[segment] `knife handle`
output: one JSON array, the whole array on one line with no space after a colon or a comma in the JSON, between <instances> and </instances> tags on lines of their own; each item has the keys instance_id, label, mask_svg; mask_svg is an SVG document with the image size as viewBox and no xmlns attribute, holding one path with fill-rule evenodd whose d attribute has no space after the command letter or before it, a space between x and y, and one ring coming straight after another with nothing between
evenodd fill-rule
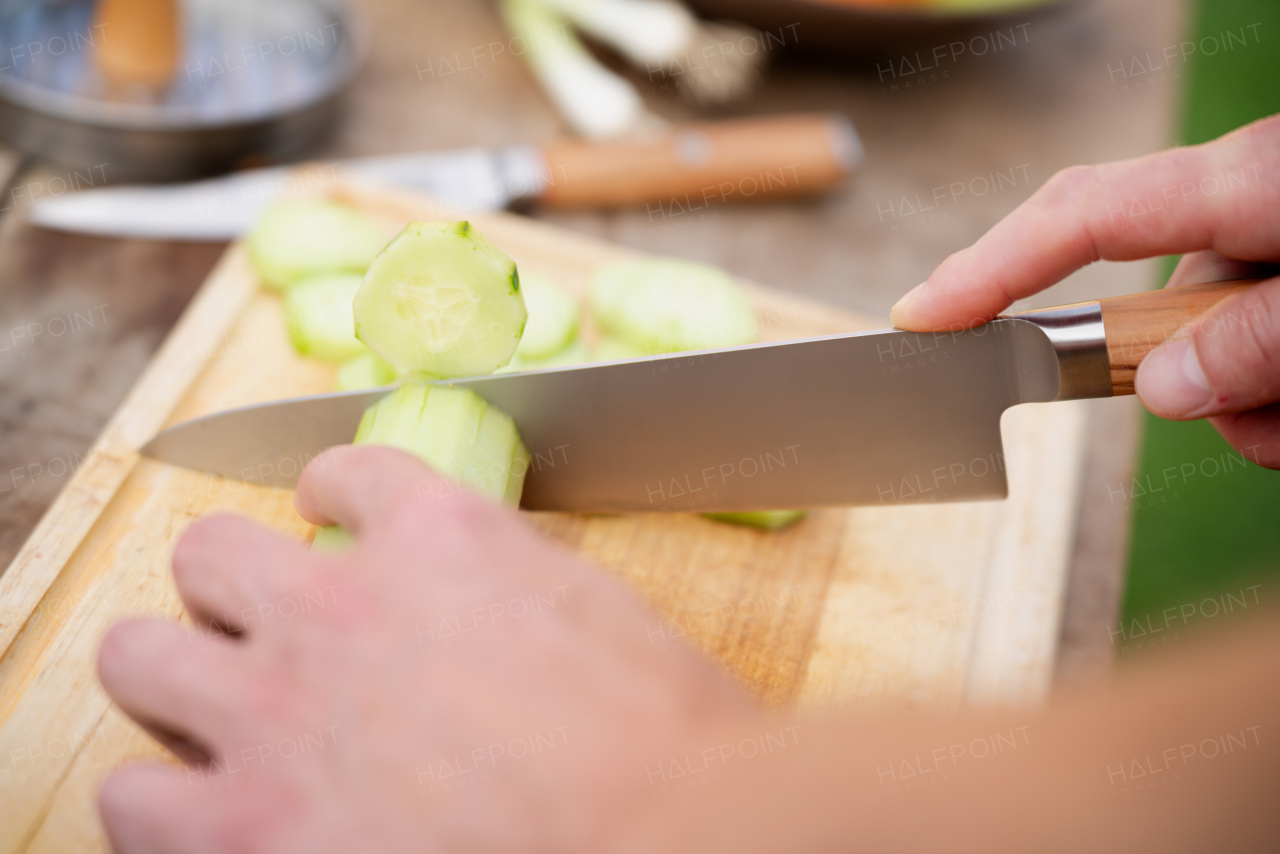
<instances>
[{"instance_id":1,"label":"knife handle","mask_svg":"<svg viewBox=\"0 0 1280 854\"><path fill-rule=\"evenodd\" d=\"M101 0L96 7L93 27L103 34L102 40L94 46L93 59L109 86L126 96L138 88L160 90L167 89L177 68L181 51L181 10L176 0Z\"/></svg>"},{"instance_id":2,"label":"knife handle","mask_svg":"<svg viewBox=\"0 0 1280 854\"><path fill-rule=\"evenodd\" d=\"M1192 284L1100 300L1104 333L1113 395L1135 394L1134 380L1138 365L1149 352L1177 331L1227 298L1243 292L1263 280L1253 279ZM1231 321L1229 317L1222 322L1229 327ZM1223 328L1222 333L1230 334L1230 328Z\"/></svg>"},{"instance_id":3,"label":"knife handle","mask_svg":"<svg viewBox=\"0 0 1280 854\"><path fill-rule=\"evenodd\" d=\"M838 113L745 119L680 126L652 137L606 142L566 140L546 144L542 149L550 180L536 200L552 207L608 207L650 203L651 212L664 218L704 208L719 202L816 192L832 188L861 163L862 146L850 121Z\"/></svg>"}]
</instances>

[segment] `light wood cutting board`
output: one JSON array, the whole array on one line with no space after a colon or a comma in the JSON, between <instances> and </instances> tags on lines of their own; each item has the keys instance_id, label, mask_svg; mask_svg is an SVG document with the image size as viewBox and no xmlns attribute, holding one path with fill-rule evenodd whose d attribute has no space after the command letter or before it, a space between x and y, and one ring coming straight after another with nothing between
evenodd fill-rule
<instances>
[{"instance_id":1,"label":"light wood cutting board","mask_svg":"<svg viewBox=\"0 0 1280 854\"><path fill-rule=\"evenodd\" d=\"M1082 454L1083 416L1078 403L1018 406L1003 418L1011 497L1001 502L821 510L782 533L759 532L682 515L599 517L528 513L534 525L630 583L657 610L649 635L656 657L679 642L690 642L718 660L767 705L804 708L877 704L950 706L970 702L1033 702L1044 694L1051 676ZM172 544L190 520L217 510L233 510L303 538L312 531L293 511L291 492L216 478L140 458L135 450L163 426L227 407L331 390L333 367L297 357L286 342L278 297L259 291L240 245L226 253L84 462L0 580L0 852L107 851L93 803L104 773L130 758L162 755L160 748L112 707L95 678L95 652L104 629L126 614L183 614L167 570ZM522 217L501 213L472 217L478 228L519 263L582 293L595 266L632 253ZM783 293L752 287L764 340L778 340L882 325ZM389 235L411 219L457 218L426 200L397 192L347 187L335 191L385 222Z\"/></svg>"}]
</instances>

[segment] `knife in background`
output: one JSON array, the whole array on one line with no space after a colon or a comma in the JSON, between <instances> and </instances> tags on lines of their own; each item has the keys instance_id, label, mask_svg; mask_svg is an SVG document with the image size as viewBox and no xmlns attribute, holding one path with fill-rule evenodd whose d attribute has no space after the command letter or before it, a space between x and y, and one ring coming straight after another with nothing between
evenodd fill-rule
<instances>
[{"instance_id":1,"label":"knife in background","mask_svg":"<svg viewBox=\"0 0 1280 854\"><path fill-rule=\"evenodd\" d=\"M525 509L587 512L736 511L1003 498L1008 494L999 419L1006 408L1023 403L1132 394L1136 367L1149 350L1216 303L1254 281L1199 284L1017 314L960 332L914 333L894 329L663 356L620 362L443 381L472 391L513 418L532 457L521 502ZM364 409L390 388L291 399L219 413L167 428L140 451L165 462L274 486L293 486L305 462L329 446L351 442Z\"/></svg>"},{"instance_id":2,"label":"knife in background","mask_svg":"<svg viewBox=\"0 0 1280 854\"><path fill-rule=\"evenodd\" d=\"M566 140L545 144L347 159L332 164L350 177L424 192L463 212L490 210L524 202L560 207L608 207L645 204L662 219L718 203L816 192L832 188L861 163L862 147L852 124L842 115L831 113L748 119L671 127L643 139L603 142ZM60 230L137 238L222 241L244 234L271 198L299 183L295 166L255 169L187 184L113 187L34 199L26 214L33 224Z\"/></svg>"}]
</instances>

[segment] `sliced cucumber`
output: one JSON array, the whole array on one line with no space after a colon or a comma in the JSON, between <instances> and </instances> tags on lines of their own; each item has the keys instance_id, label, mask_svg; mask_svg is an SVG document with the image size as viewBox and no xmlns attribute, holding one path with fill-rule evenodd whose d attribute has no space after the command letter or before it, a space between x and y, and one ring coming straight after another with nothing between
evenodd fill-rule
<instances>
[{"instance_id":1,"label":"sliced cucumber","mask_svg":"<svg viewBox=\"0 0 1280 854\"><path fill-rule=\"evenodd\" d=\"M526 272L521 278L520 283L528 315L528 320L516 351L516 357L526 363L548 359L566 349L577 333L581 309L578 301L574 296L543 276Z\"/></svg>"},{"instance_id":2,"label":"sliced cucumber","mask_svg":"<svg viewBox=\"0 0 1280 854\"><path fill-rule=\"evenodd\" d=\"M361 355L342 363L339 367L336 376L335 387L336 391L350 391L373 388L392 384L398 376L396 370L375 353L366 351Z\"/></svg>"},{"instance_id":3,"label":"sliced cucumber","mask_svg":"<svg viewBox=\"0 0 1280 854\"><path fill-rule=\"evenodd\" d=\"M288 199L274 202L263 214L248 235L247 246L250 260L266 287L281 289L311 275L335 272L363 273L386 242L384 234L378 226L355 209L332 202L312 199Z\"/></svg>"},{"instance_id":4,"label":"sliced cucumber","mask_svg":"<svg viewBox=\"0 0 1280 854\"><path fill-rule=\"evenodd\" d=\"M355 541L354 537L342 527L337 525L319 527L312 542L312 548L321 551L342 551L354 545Z\"/></svg>"},{"instance_id":5,"label":"sliced cucumber","mask_svg":"<svg viewBox=\"0 0 1280 854\"><path fill-rule=\"evenodd\" d=\"M642 357L646 355L642 350L612 336L603 336L597 342L593 356L593 361L618 361Z\"/></svg>"},{"instance_id":6,"label":"sliced cucumber","mask_svg":"<svg viewBox=\"0 0 1280 854\"><path fill-rule=\"evenodd\" d=\"M352 302L362 283L361 275L354 273L331 273L314 276L300 281L289 288L284 297L283 306L290 340L297 351L304 356L331 361L346 361L369 351L355 336Z\"/></svg>"},{"instance_id":7,"label":"sliced cucumber","mask_svg":"<svg viewBox=\"0 0 1280 854\"><path fill-rule=\"evenodd\" d=\"M414 222L401 231L372 262L354 302L356 336L399 370L439 378L487 374L506 364L514 354L526 322L527 315L514 262L465 222L443 223Z\"/></svg>"},{"instance_id":8,"label":"sliced cucumber","mask_svg":"<svg viewBox=\"0 0 1280 854\"><path fill-rule=\"evenodd\" d=\"M808 511L800 510L777 510L773 511L757 511L714 513L703 514L706 518L717 521L769 530L779 530L792 524L805 516Z\"/></svg>"},{"instance_id":9,"label":"sliced cucumber","mask_svg":"<svg viewBox=\"0 0 1280 854\"><path fill-rule=\"evenodd\" d=\"M591 288L591 303L597 319L606 332L645 354L652 354L738 345L753 342L757 331L754 311L743 289L724 271L711 266L673 259L634 259L605 265L596 271Z\"/></svg>"},{"instance_id":10,"label":"sliced cucumber","mask_svg":"<svg viewBox=\"0 0 1280 854\"><path fill-rule=\"evenodd\" d=\"M500 369L497 373L502 373L560 367L587 363L592 360L584 344L575 339L567 347L547 358L535 360L529 359L524 359L517 353L508 365Z\"/></svg>"},{"instance_id":11,"label":"sliced cucumber","mask_svg":"<svg viewBox=\"0 0 1280 854\"><path fill-rule=\"evenodd\" d=\"M471 469L457 473L459 479L475 487L478 491L495 499L509 502L513 506L518 506L524 480L528 467L528 456L512 419L500 410L486 404L474 447L466 463Z\"/></svg>"}]
</instances>

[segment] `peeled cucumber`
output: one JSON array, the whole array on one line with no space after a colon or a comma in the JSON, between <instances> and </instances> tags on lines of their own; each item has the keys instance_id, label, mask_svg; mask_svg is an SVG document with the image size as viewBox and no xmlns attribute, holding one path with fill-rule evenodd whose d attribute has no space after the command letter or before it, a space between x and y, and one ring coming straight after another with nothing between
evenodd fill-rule
<instances>
[{"instance_id":1,"label":"peeled cucumber","mask_svg":"<svg viewBox=\"0 0 1280 854\"><path fill-rule=\"evenodd\" d=\"M739 345L754 341L757 330L754 311L744 291L731 276L716 267L675 259L632 259L604 265L594 275L591 287L591 306L600 325L606 333L645 355Z\"/></svg>"},{"instance_id":2,"label":"peeled cucumber","mask_svg":"<svg viewBox=\"0 0 1280 854\"><path fill-rule=\"evenodd\" d=\"M427 377L442 378L487 374L508 363L520 341L527 315L514 262L464 221L448 223L412 222L385 247L370 266L354 301L355 335L401 372L417 372Z\"/></svg>"},{"instance_id":3,"label":"peeled cucumber","mask_svg":"<svg viewBox=\"0 0 1280 854\"><path fill-rule=\"evenodd\" d=\"M302 279L315 274L341 272L363 273L387 241L378 225L355 209L332 202L313 199L284 199L270 205L251 230L247 239L247 248L252 265L265 285L270 288L283 289Z\"/></svg>"},{"instance_id":4,"label":"peeled cucumber","mask_svg":"<svg viewBox=\"0 0 1280 854\"><path fill-rule=\"evenodd\" d=\"M355 544L355 538L342 527L337 525L323 527L318 529L312 542L312 549L320 551L337 551L345 549Z\"/></svg>"},{"instance_id":5,"label":"peeled cucumber","mask_svg":"<svg viewBox=\"0 0 1280 854\"><path fill-rule=\"evenodd\" d=\"M712 513L703 514L706 518L717 521L769 530L778 530L787 527L806 515L807 511L801 510L777 510L773 511L755 511Z\"/></svg>"},{"instance_id":6,"label":"peeled cucumber","mask_svg":"<svg viewBox=\"0 0 1280 854\"><path fill-rule=\"evenodd\" d=\"M543 276L526 272L521 277L521 287L528 315L528 319L516 351L516 357L527 363L547 359L554 356L567 348L577 334L581 309L578 301L574 296Z\"/></svg>"},{"instance_id":7,"label":"peeled cucumber","mask_svg":"<svg viewBox=\"0 0 1280 854\"><path fill-rule=\"evenodd\" d=\"M498 373L554 368L589 363L591 359L586 347L580 341L575 340L562 350L545 359L523 359L518 353L507 366L499 369Z\"/></svg>"},{"instance_id":8,"label":"peeled cucumber","mask_svg":"<svg viewBox=\"0 0 1280 854\"><path fill-rule=\"evenodd\" d=\"M597 342L594 352L594 361L606 362L611 361L618 361L642 357L648 355L638 348L611 336L602 336Z\"/></svg>"},{"instance_id":9,"label":"peeled cucumber","mask_svg":"<svg viewBox=\"0 0 1280 854\"><path fill-rule=\"evenodd\" d=\"M366 350L364 353L342 363L337 370L335 385L336 391L349 391L374 388L392 384L398 378L395 369L375 353Z\"/></svg>"},{"instance_id":10,"label":"peeled cucumber","mask_svg":"<svg viewBox=\"0 0 1280 854\"><path fill-rule=\"evenodd\" d=\"M490 405L470 390L409 381L365 410L353 444L390 445L413 453L442 475L457 482L460 489L471 490L495 500L518 506L529 463L529 455L510 417ZM315 548L342 547L351 541L344 533L335 533L332 526L317 532Z\"/></svg>"},{"instance_id":11,"label":"peeled cucumber","mask_svg":"<svg viewBox=\"0 0 1280 854\"><path fill-rule=\"evenodd\" d=\"M284 296L283 307L290 339L296 350L302 355L318 359L341 362L368 352L367 348L355 337L352 302L362 283L362 276L354 273L320 274L303 280L290 287Z\"/></svg>"}]
</instances>

